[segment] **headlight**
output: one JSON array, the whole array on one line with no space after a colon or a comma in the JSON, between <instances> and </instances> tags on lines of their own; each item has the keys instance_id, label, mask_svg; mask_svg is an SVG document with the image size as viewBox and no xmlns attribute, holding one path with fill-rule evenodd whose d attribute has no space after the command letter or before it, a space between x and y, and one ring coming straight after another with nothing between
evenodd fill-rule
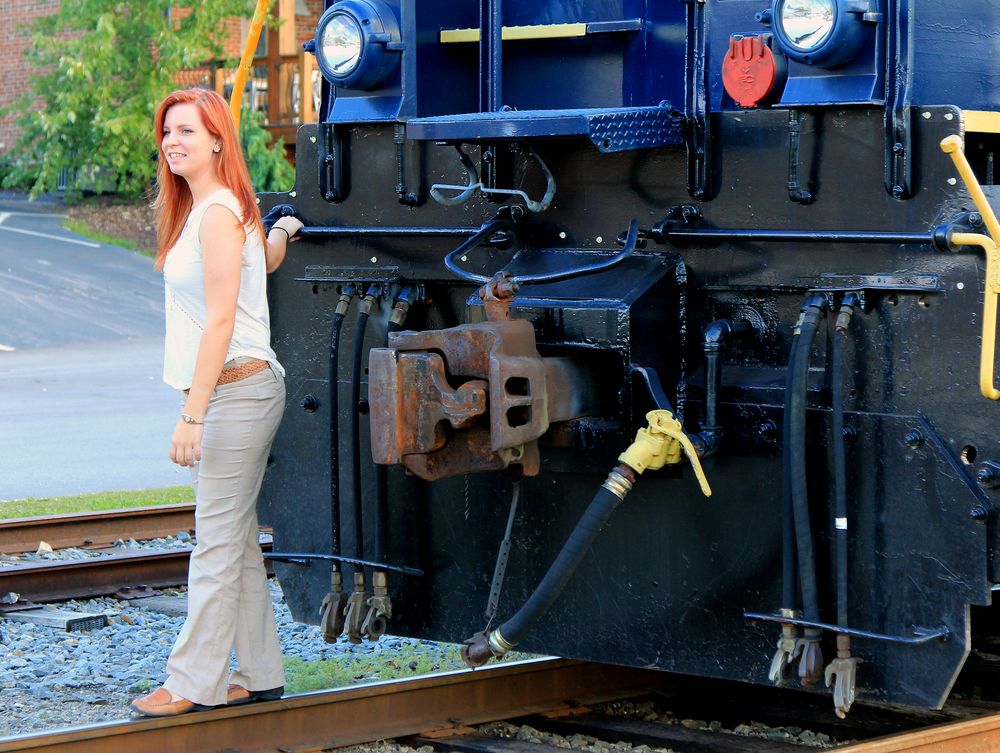
<instances>
[{"instance_id":1,"label":"headlight","mask_svg":"<svg viewBox=\"0 0 1000 753\"><path fill-rule=\"evenodd\" d=\"M853 61L873 42L874 30L883 17L879 7L881 0L772 0L771 19L774 35L782 51L790 58L801 63L831 68Z\"/></svg>"},{"instance_id":2,"label":"headlight","mask_svg":"<svg viewBox=\"0 0 1000 753\"><path fill-rule=\"evenodd\" d=\"M832 34L836 22L837 9L833 0L784 0L778 7L778 21L784 34L791 46L803 52L807 52L821 46Z\"/></svg>"},{"instance_id":3,"label":"headlight","mask_svg":"<svg viewBox=\"0 0 1000 753\"><path fill-rule=\"evenodd\" d=\"M346 76L356 69L361 57L363 43L361 30L355 18L345 13L334 13L319 33L320 41L317 52L330 70L340 76Z\"/></svg>"},{"instance_id":4,"label":"headlight","mask_svg":"<svg viewBox=\"0 0 1000 753\"><path fill-rule=\"evenodd\" d=\"M392 9L382 0L338 0L325 11L318 24L316 37L310 46L316 55L318 65L325 78L335 86L353 89L371 89L383 84L399 64L401 49L399 23Z\"/></svg>"}]
</instances>

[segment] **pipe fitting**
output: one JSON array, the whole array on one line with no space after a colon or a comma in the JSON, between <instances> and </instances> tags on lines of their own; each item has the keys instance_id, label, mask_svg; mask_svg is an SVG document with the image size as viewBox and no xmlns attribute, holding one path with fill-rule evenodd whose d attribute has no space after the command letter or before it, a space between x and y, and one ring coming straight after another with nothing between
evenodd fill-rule
<instances>
[{"instance_id":1,"label":"pipe fitting","mask_svg":"<svg viewBox=\"0 0 1000 753\"><path fill-rule=\"evenodd\" d=\"M620 464L611 471L602 486L603 488L616 495L619 499L624 500L625 496L630 492L636 479L635 472L628 466L624 464Z\"/></svg>"},{"instance_id":2,"label":"pipe fitting","mask_svg":"<svg viewBox=\"0 0 1000 753\"><path fill-rule=\"evenodd\" d=\"M838 633L837 640L837 656L825 669L825 682L827 687L833 686L833 697L835 714L841 719L845 719L855 699L857 665L863 661L859 658L851 656L851 647L850 636Z\"/></svg>"},{"instance_id":3,"label":"pipe fitting","mask_svg":"<svg viewBox=\"0 0 1000 753\"><path fill-rule=\"evenodd\" d=\"M800 656L798 673L803 686L808 688L818 683L823 675L823 658L820 643L822 631L815 628L805 628L802 637L796 643L796 654Z\"/></svg>"},{"instance_id":4,"label":"pipe fitting","mask_svg":"<svg viewBox=\"0 0 1000 753\"><path fill-rule=\"evenodd\" d=\"M498 628L488 634L486 630L477 633L465 641L460 653L464 663L469 667L474 669L483 666L492 658L501 658L513 648L513 644L508 643L499 632Z\"/></svg>"},{"instance_id":5,"label":"pipe fitting","mask_svg":"<svg viewBox=\"0 0 1000 753\"><path fill-rule=\"evenodd\" d=\"M345 611L347 604L347 595L343 592L342 581L342 573L335 568L331 572L331 590L324 599L320 607L321 627L323 640L328 643L335 643L339 635L343 632L345 624Z\"/></svg>"},{"instance_id":6,"label":"pipe fitting","mask_svg":"<svg viewBox=\"0 0 1000 753\"><path fill-rule=\"evenodd\" d=\"M798 642L798 630L796 626L791 624L782 624L782 633L776 645L776 651L772 659L769 674L770 681L776 686L781 687L786 684L786 677L788 668L794 659ZM794 618L794 611L782 609L783 616L788 616L786 612L793 612L790 616Z\"/></svg>"},{"instance_id":7,"label":"pipe fitting","mask_svg":"<svg viewBox=\"0 0 1000 753\"><path fill-rule=\"evenodd\" d=\"M381 288L377 285L371 285L366 292L359 306L359 315L369 316L376 300L378 300L381 296Z\"/></svg>"},{"instance_id":8,"label":"pipe fitting","mask_svg":"<svg viewBox=\"0 0 1000 753\"><path fill-rule=\"evenodd\" d=\"M365 577L363 572L354 572L354 590L348 599L345 611L345 625L344 630L350 643L355 644L361 643L362 635L361 629L366 612L365 608L369 597L365 589Z\"/></svg>"},{"instance_id":9,"label":"pipe fitting","mask_svg":"<svg viewBox=\"0 0 1000 753\"><path fill-rule=\"evenodd\" d=\"M352 300L357 294L357 290L355 284L349 284L343 288L336 307L335 313L342 316L346 315Z\"/></svg>"},{"instance_id":10,"label":"pipe fitting","mask_svg":"<svg viewBox=\"0 0 1000 753\"><path fill-rule=\"evenodd\" d=\"M403 288L400 293L395 302L393 310L390 316L390 323L397 325L402 325L412 305L418 297L418 291L416 286L407 285Z\"/></svg>"},{"instance_id":11,"label":"pipe fitting","mask_svg":"<svg viewBox=\"0 0 1000 753\"><path fill-rule=\"evenodd\" d=\"M639 429L631 446L617 459L639 474L648 469L657 470L665 465L681 463L682 456L686 455L698 479L702 491L705 496L711 496L711 490L699 460L697 451L678 420L668 410L658 409L647 413L648 427Z\"/></svg>"},{"instance_id":12,"label":"pipe fitting","mask_svg":"<svg viewBox=\"0 0 1000 753\"><path fill-rule=\"evenodd\" d=\"M388 622L392 614L391 600L388 594L387 579L386 573L382 571L375 571L372 578L372 595L367 601L368 611L361 627L361 634L373 642L379 640L385 633L388 627Z\"/></svg>"},{"instance_id":13,"label":"pipe fitting","mask_svg":"<svg viewBox=\"0 0 1000 753\"><path fill-rule=\"evenodd\" d=\"M823 294L814 293L807 296L801 308L799 317L794 327L793 332L796 336L800 333L801 329L807 322L811 322L818 326L824 316L829 303L827 296Z\"/></svg>"},{"instance_id":14,"label":"pipe fitting","mask_svg":"<svg viewBox=\"0 0 1000 753\"><path fill-rule=\"evenodd\" d=\"M855 292L850 292L844 295L835 324L836 331L841 332L846 332L848 328L856 307L860 306L861 300L860 295Z\"/></svg>"}]
</instances>

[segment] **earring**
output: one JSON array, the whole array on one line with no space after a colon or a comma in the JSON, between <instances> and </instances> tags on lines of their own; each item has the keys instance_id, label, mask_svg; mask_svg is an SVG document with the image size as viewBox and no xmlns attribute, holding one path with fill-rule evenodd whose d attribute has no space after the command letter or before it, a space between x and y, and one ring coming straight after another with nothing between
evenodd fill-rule
<instances>
[{"instance_id":1,"label":"earring","mask_svg":"<svg viewBox=\"0 0 1000 753\"><path fill-rule=\"evenodd\" d=\"M214 147L213 151L216 153L220 152L221 150L221 145L217 144Z\"/></svg>"}]
</instances>

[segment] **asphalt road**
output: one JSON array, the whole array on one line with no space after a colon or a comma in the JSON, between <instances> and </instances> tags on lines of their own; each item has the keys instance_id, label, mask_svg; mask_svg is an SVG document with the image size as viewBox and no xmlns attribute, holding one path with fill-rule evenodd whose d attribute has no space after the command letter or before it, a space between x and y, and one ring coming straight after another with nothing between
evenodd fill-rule
<instances>
[{"instance_id":1,"label":"asphalt road","mask_svg":"<svg viewBox=\"0 0 1000 753\"><path fill-rule=\"evenodd\" d=\"M162 383L163 297L161 276L153 271L151 260L134 252L81 238L61 228L59 215L21 210L17 203L0 202L0 500L125 489L138 489L190 483L186 469L177 468L167 458L168 441L180 406L180 395Z\"/></svg>"}]
</instances>

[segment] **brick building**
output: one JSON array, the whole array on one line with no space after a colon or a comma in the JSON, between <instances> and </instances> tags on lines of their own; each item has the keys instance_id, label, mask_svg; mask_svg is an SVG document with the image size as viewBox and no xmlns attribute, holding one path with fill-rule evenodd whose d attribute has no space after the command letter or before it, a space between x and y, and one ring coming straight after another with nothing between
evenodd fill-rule
<instances>
[{"instance_id":1,"label":"brick building","mask_svg":"<svg viewBox=\"0 0 1000 753\"><path fill-rule=\"evenodd\" d=\"M301 43L313 37L323 6L323 0L271 0L271 11L283 20L282 24L266 29L259 45L247 96L244 101L265 112L267 125L275 136L283 136L287 144L304 114L309 121L314 110L310 99L317 74L311 60L301 55ZM60 0L0 0L0 81L0 109L16 100L26 91L33 72L23 53L31 41L26 26L39 17L52 14L59 8ZM203 69L186 72L178 83L183 86L211 86L228 94L234 72L221 61L209 61ZM230 19L227 23L224 46L226 56L234 61L240 57L250 25L249 17ZM0 118L0 156L16 142L19 131L16 124L17 115Z\"/></svg>"}]
</instances>

